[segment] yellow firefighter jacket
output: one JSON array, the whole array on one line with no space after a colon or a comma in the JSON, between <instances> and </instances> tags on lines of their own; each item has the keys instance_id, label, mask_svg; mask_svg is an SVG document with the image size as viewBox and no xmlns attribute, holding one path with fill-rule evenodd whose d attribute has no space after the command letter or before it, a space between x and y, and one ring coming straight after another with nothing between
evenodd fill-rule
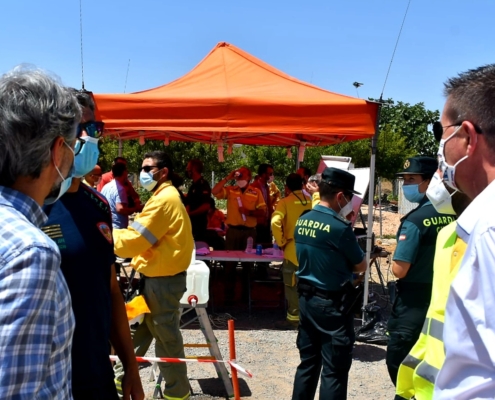
<instances>
[{"instance_id":1,"label":"yellow firefighter jacket","mask_svg":"<svg viewBox=\"0 0 495 400\"><path fill-rule=\"evenodd\" d=\"M169 276L175 275L186 270L190 264L194 247L194 243L190 219L177 190L169 180L159 186L147 202L141 213L137 215L133 223L126 229L117 229L113 230L115 253L122 258L133 257L132 266L139 272L148 277Z\"/></svg>"},{"instance_id":2,"label":"yellow firefighter jacket","mask_svg":"<svg viewBox=\"0 0 495 400\"><path fill-rule=\"evenodd\" d=\"M284 250L284 258L287 259L297 266L298 264L296 253L296 248L294 238L294 232L296 223L298 219L303 212L312 208L311 198L305 196L301 190L297 190L279 201L272 216L271 222L272 232L278 246Z\"/></svg>"}]
</instances>

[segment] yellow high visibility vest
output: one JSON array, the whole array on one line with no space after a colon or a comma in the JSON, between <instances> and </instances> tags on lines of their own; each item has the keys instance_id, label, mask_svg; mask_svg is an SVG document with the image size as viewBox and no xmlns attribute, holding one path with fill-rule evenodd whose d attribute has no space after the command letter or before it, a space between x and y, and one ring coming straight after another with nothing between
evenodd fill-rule
<instances>
[{"instance_id":1,"label":"yellow high visibility vest","mask_svg":"<svg viewBox=\"0 0 495 400\"><path fill-rule=\"evenodd\" d=\"M467 246L456 234L456 222L452 222L440 231L437 238L434 265L434 271L432 295L431 301L420 337L400 366L397 381L396 394L405 399L410 399L414 396L416 400L433 399L434 386L436 377L445 360L443 337L443 329L446 305L451 283L457 273Z\"/></svg>"}]
</instances>

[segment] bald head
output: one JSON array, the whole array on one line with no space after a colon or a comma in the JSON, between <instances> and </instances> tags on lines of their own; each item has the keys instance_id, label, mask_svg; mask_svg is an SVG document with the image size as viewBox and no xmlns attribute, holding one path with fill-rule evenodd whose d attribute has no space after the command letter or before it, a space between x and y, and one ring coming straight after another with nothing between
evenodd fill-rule
<instances>
[{"instance_id":1,"label":"bald head","mask_svg":"<svg viewBox=\"0 0 495 400\"><path fill-rule=\"evenodd\" d=\"M92 187L96 187L98 184L102 176L102 170L100 166L96 165L92 171L84 176L85 181Z\"/></svg>"}]
</instances>

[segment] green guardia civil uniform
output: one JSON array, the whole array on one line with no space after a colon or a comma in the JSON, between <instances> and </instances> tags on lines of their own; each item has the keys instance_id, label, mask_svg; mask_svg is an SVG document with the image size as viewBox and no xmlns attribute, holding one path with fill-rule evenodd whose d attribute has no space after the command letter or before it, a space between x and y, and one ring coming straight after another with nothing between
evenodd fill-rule
<instances>
[{"instance_id":1,"label":"green guardia civil uniform","mask_svg":"<svg viewBox=\"0 0 495 400\"><path fill-rule=\"evenodd\" d=\"M312 210L303 214L296 223L294 234L299 269L297 273L299 298L299 328L297 344L300 354L300 362L295 376L292 400L305 400L314 398L321 373L320 399L333 400L345 399L347 395L348 374L352 361L352 350L355 337L352 314L343 314L340 310L342 295L341 285L347 280L352 280L352 269L363 261L364 255L358 244L350 223L333 210L321 205L316 205ZM346 171L327 168L322 175L322 180L338 188L346 188L353 193L354 177Z\"/></svg>"},{"instance_id":2,"label":"green guardia civil uniform","mask_svg":"<svg viewBox=\"0 0 495 400\"><path fill-rule=\"evenodd\" d=\"M352 267L363 260L363 252L357 243L349 221L344 219L332 209L317 204L313 209L300 217L296 224L294 235L296 243L296 252L300 268L296 274L299 280L303 280L319 289L329 291L339 291L346 280L352 280Z\"/></svg>"},{"instance_id":3,"label":"green guardia civil uniform","mask_svg":"<svg viewBox=\"0 0 495 400\"><path fill-rule=\"evenodd\" d=\"M410 263L410 267L405 277L401 278L397 281L397 293L387 327L389 336L386 359L387 368L392 381L396 384L398 370L400 365L418 339L422 329L431 298L433 278L433 265L437 235L440 230L455 220L453 216L438 213L425 195L419 206L403 217L396 238L398 243L392 260ZM419 172L405 172L408 173L420 173L425 170L425 165L414 165L415 159L426 159L426 157L416 157L411 159L411 164L405 163L410 167L405 171L417 168ZM435 168L434 164L431 168Z\"/></svg>"}]
</instances>

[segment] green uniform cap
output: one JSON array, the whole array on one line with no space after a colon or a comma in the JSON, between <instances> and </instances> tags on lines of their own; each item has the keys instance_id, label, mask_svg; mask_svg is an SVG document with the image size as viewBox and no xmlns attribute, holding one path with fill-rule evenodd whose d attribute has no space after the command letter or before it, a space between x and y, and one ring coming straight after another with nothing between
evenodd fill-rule
<instances>
[{"instance_id":1,"label":"green uniform cap","mask_svg":"<svg viewBox=\"0 0 495 400\"><path fill-rule=\"evenodd\" d=\"M403 166L404 170L396 174L398 175L411 174L418 174L425 175L431 178L438 168L438 160L434 158L430 157L422 156L416 156L418 157L407 158Z\"/></svg>"},{"instance_id":2,"label":"green uniform cap","mask_svg":"<svg viewBox=\"0 0 495 400\"><path fill-rule=\"evenodd\" d=\"M348 172L344 170L332 167L326 167L321 176L321 180L331 185L344 190L348 192L356 194L361 194L354 190L355 176Z\"/></svg>"}]
</instances>

